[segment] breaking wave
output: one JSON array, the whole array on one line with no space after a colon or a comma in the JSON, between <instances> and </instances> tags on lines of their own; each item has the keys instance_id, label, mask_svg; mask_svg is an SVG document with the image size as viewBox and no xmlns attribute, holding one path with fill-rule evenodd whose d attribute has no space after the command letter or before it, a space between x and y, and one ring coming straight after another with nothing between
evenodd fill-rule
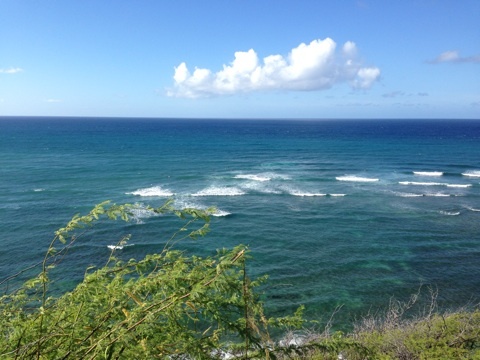
<instances>
[{"instance_id":1,"label":"breaking wave","mask_svg":"<svg viewBox=\"0 0 480 360\"><path fill-rule=\"evenodd\" d=\"M420 193L422 194L414 193L409 193L395 192L394 194L397 196L406 198L421 197L444 197L457 196L455 195L438 192L436 193Z\"/></svg>"},{"instance_id":2,"label":"breaking wave","mask_svg":"<svg viewBox=\"0 0 480 360\"><path fill-rule=\"evenodd\" d=\"M377 182L380 180L377 178L372 178L353 176L339 176L341 177L336 177L336 180L340 181L357 182Z\"/></svg>"},{"instance_id":3,"label":"breaking wave","mask_svg":"<svg viewBox=\"0 0 480 360\"><path fill-rule=\"evenodd\" d=\"M421 197L425 196L423 194L409 193L396 193L394 194L400 197L407 197L405 198L412 197Z\"/></svg>"},{"instance_id":4,"label":"breaking wave","mask_svg":"<svg viewBox=\"0 0 480 360\"><path fill-rule=\"evenodd\" d=\"M456 216L460 215L460 212L458 211L440 211L440 214L450 216Z\"/></svg>"},{"instance_id":5,"label":"breaking wave","mask_svg":"<svg viewBox=\"0 0 480 360\"><path fill-rule=\"evenodd\" d=\"M330 194L328 193L321 193L309 192L305 192L297 190L293 190L288 192L290 195L300 197L342 197L346 195L347 194L337 193Z\"/></svg>"},{"instance_id":6,"label":"breaking wave","mask_svg":"<svg viewBox=\"0 0 480 360\"><path fill-rule=\"evenodd\" d=\"M167 189L164 189L160 186L154 186L152 187L139 189L135 191L127 193L125 194L146 197L170 197L175 195L176 194Z\"/></svg>"},{"instance_id":7,"label":"breaking wave","mask_svg":"<svg viewBox=\"0 0 480 360\"><path fill-rule=\"evenodd\" d=\"M445 197L456 196L454 195L442 193L426 193L428 194L424 194L423 196L432 197Z\"/></svg>"},{"instance_id":8,"label":"breaking wave","mask_svg":"<svg viewBox=\"0 0 480 360\"><path fill-rule=\"evenodd\" d=\"M197 209L206 211L210 209L210 208L204 205L191 202L192 201L187 201L184 199L176 199L174 203L174 207L179 210L192 209ZM216 208L215 207L213 212L209 211L209 215L216 217L225 217L231 215L231 212L226 211Z\"/></svg>"},{"instance_id":9,"label":"breaking wave","mask_svg":"<svg viewBox=\"0 0 480 360\"><path fill-rule=\"evenodd\" d=\"M226 217L232 214L230 212L217 209L215 212L211 213L211 216L218 217Z\"/></svg>"},{"instance_id":10,"label":"breaking wave","mask_svg":"<svg viewBox=\"0 0 480 360\"><path fill-rule=\"evenodd\" d=\"M107 249L108 248L111 250L122 250L126 247L129 247L135 245L133 244L129 244L125 245L107 245Z\"/></svg>"},{"instance_id":11,"label":"breaking wave","mask_svg":"<svg viewBox=\"0 0 480 360\"><path fill-rule=\"evenodd\" d=\"M237 179L241 179L257 181L262 182L270 181L271 179L271 177L259 175L251 174L239 174L241 175L237 175L233 178Z\"/></svg>"},{"instance_id":12,"label":"breaking wave","mask_svg":"<svg viewBox=\"0 0 480 360\"><path fill-rule=\"evenodd\" d=\"M276 184L269 182L248 181L250 182L241 183L240 188L248 192L252 191L267 194L281 194L282 192Z\"/></svg>"},{"instance_id":13,"label":"breaking wave","mask_svg":"<svg viewBox=\"0 0 480 360\"><path fill-rule=\"evenodd\" d=\"M290 191L289 194L294 196L303 197L320 197L327 196L327 194L325 193L315 193L296 191Z\"/></svg>"},{"instance_id":14,"label":"breaking wave","mask_svg":"<svg viewBox=\"0 0 480 360\"><path fill-rule=\"evenodd\" d=\"M470 184L451 184L447 183L429 182L420 182L404 181L400 181L399 184L402 185L424 186L444 186L452 188L467 188L473 186Z\"/></svg>"},{"instance_id":15,"label":"breaking wave","mask_svg":"<svg viewBox=\"0 0 480 360\"><path fill-rule=\"evenodd\" d=\"M464 173L461 174L464 176L469 177L480 178L480 171L478 170L474 170L476 171L468 171Z\"/></svg>"},{"instance_id":16,"label":"breaking wave","mask_svg":"<svg viewBox=\"0 0 480 360\"><path fill-rule=\"evenodd\" d=\"M238 196L245 195L246 193L240 189L236 187L229 187L223 186L219 187L215 186L212 186L191 195L195 197L210 196Z\"/></svg>"},{"instance_id":17,"label":"breaking wave","mask_svg":"<svg viewBox=\"0 0 480 360\"><path fill-rule=\"evenodd\" d=\"M399 184L404 185L424 186L443 186L448 185L444 183L428 182L418 182L404 181L400 181Z\"/></svg>"},{"instance_id":18,"label":"breaking wave","mask_svg":"<svg viewBox=\"0 0 480 360\"><path fill-rule=\"evenodd\" d=\"M429 176L436 177L443 176L444 173L443 172L435 171L413 171L414 176L415 175L424 176Z\"/></svg>"}]
</instances>

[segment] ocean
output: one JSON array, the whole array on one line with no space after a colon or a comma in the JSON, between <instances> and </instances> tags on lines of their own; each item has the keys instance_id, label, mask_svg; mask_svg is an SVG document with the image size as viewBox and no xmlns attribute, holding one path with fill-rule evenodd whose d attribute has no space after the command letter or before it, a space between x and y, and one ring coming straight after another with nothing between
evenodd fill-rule
<instances>
[{"instance_id":1,"label":"ocean","mask_svg":"<svg viewBox=\"0 0 480 360\"><path fill-rule=\"evenodd\" d=\"M421 287L438 289L439 309L452 309L478 302L480 297L480 120L265 120L0 117L0 281L40 260L56 230L62 226L76 213L85 213L102 201L159 206L171 197L176 207L217 208L208 237L179 245L186 251L204 256L215 254L215 249L247 244L253 258L247 263L249 276L269 275L268 282L261 288L267 309L272 315L287 315L303 303L308 319L328 319L336 307L341 307L333 322L340 327L367 313L387 306L391 297L406 299ZM74 246L60 265L58 285L68 290L82 279L86 266L103 264L110 253L108 246L116 244L125 234L133 234L128 246L116 252L126 259L161 250L173 227L161 218L139 210L135 221L95 228Z\"/></svg>"}]
</instances>

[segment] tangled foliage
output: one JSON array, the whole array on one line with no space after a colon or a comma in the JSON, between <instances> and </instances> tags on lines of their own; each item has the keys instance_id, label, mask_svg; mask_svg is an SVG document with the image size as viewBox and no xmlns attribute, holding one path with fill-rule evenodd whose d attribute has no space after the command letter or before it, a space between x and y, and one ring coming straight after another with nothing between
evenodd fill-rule
<instances>
[{"instance_id":1,"label":"tangled foliage","mask_svg":"<svg viewBox=\"0 0 480 360\"><path fill-rule=\"evenodd\" d=\"M8 284L22 272L0 282L4 287L0 302L0 359L151 359L158 358L179 359L252 358L337 360L390 359L480 359L480 312L476 306L472 310L441 314L436 311L436 292L430 292L431 300L420 316L408 316L419 302L419 294L414 294L406 303L391 299L386 315L366 315L350 335L339 332L331 333L328 324L324 333L291 333L293 337L278 343L272 341L269 335L273 327L287 333L303 326L302 306L293 315L281 318L268 318L264 313L263 305L254 289L266 279L250 280L247 275L246 264L248 249L241 245L229 250L218 250L215 256L208 257L188 256L173 247L177 242L187 238L197 239L209 231L209 215L213 210L186 209L179 211L172 207L170 201L161 207L140 210L177 218L182 222L179 230L166 240L162 252L147 255L143 259L123 261L116 257L114 248L104 267L87 269L83 279L73 290L58 295L50 289L55 282L51 277L52 269L66 265L60 263L69 248L82 239L81 235L100 220L105 219L130 221L138 207L134 205L117 205L106 202L95 206L86 216L75 215L67 225L56 232L39 267L38 274L15 289ZM128 235L119 241L118 246L124 246L129 239Z\"/></svg>"},{"instance_id":2,"label":"tangled foliage","mask_svg":"<svg viewBox=\"0 0 480 360\"><path fill-rule=\"evenodd\" d=\"M51 269L57 266L58 260L74 242L79 241L78 232L82 232L102 218L130 220L135 205L112 205L107 202L98 205L87 215L74 217L65 227L58 230L47 251L39 273L19 288L6 292L0 299L0 359L114 359L189 358L208 359L220 357L222 351L228 351L231 356L246 357L275 357L269 334L269 327L289 327L302 325L301 309L291 317L269 319L264 314L262 304L254 290L263 279L252 281L247 277L245 263L248 251L246 247L239 246L231 250L219 250L215 256L205 258L188 256L172 247L180 239L201 237L207 233L210 212L195 209L175 210L168 201L163 207L147 209L158 214L175 215L183 221L180 230L168 239L162 252L148 255L140 260L120 261L113 251L106 265L98 270L87 270L83 280L72 291L56 296L49 291Z\"/></svg>"},{"instance_id":3,"label":"tangled foliage","mask_svg":"<svg viewBox=\"0 0 480 360\"><path fill-rule=\"evenodd\" d=\"M354 330L350 333L335 332L311 333L306 335L301 346L297 346L292 354L296 354L295 359L330 360L364 360L368 359L391 360L421 360L440 359L444 360L463 359L480 360L480 310L477 305L451 312L439 313L437 307L437 291L429 287L427 299L423 295L421 289L404 302L391 297L387 310L378 313L368 314L355 324Z\"/></svg>"}]
</instances>

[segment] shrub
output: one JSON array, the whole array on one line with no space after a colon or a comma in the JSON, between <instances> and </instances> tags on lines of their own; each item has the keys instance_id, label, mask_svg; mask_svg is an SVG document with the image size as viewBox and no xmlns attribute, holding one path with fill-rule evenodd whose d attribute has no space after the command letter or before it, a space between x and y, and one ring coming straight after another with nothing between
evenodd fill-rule
<instances>
[{"instance_id":1,"label":"shrub","mask_svg":"<svg viewBox=\"0 0 480 360\"><path fill-rule=\"evenodd\" d=\"M269 327L288 327L301 325L301 311L289 317L272 319L266 317L255 289L264 279L249 280L246 270L247 248L241 245L229 250L219 250L214 257L187 256L173 247L178 240L206 235L210 212L194 209L176 210L168 203L161 207L147 209L158 214L174 214L183 221L180 230L167 240L163 252L148 255L140 260L123 261L116 258L114 250L104 267L96 270L88 269L83 280L71 291L56 296L48 289L51 284L50 273L69 247L79 239L78 232L92 226L101 218L130 220L135 205L114 205L107 203L98 204L88 215L74 217L65 227L58 230L47 251L38 274L17 289L4 294L0 301L0 358L72 359L165 358L216 358L226 351L232 355L268 357L273 343L269 336ZM127 236L119 242L121 247L128 240Z\"/></svg>"}]
</instances>

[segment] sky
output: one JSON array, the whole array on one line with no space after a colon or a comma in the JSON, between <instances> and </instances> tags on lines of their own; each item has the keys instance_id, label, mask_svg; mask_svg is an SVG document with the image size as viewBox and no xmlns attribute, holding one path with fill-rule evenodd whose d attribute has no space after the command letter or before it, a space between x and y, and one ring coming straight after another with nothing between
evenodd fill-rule
<instances>
[{"instance_id":1,"label":"sky","mask_svg":"<svg viewBox=\"0 0 480 360\"><path fill-rule=\"evenodd\" d=\"M185 118L453 118L480 119L480 0L169 0L0 0L0 116L85 116Z\"/></svg>"}]
</instances>

